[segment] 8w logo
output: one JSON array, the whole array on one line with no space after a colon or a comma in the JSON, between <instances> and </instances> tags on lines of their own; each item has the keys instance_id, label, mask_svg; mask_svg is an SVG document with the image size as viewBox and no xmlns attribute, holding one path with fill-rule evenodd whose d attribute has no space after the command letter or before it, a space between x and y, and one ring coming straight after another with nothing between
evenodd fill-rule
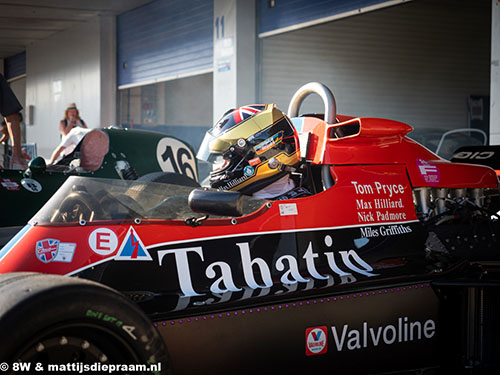
<instances>
[{"instance_id":1,"label":"8w logo","mask_svg":"<svg viewBox=\"0 0 500 375\"><path fill-rule=\"evenodd\" d=\"M323 354L327 352L327 326L320 326L322 327L307 328L305 333L306 343L306 355L308 356L320 354Z\"/></svg>"}]
</instances>

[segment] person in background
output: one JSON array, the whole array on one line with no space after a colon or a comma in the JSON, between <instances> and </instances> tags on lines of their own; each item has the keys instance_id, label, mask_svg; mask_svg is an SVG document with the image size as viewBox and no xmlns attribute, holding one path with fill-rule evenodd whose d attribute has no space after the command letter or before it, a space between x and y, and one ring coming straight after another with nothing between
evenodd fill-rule
<instances>
[{"instance_id":1,"label":"person in background","mask_svg":"<svg viewBox=\"0 0 500 375\"><path fill-rule=\"evenodd\" d=\"M64 113L64 119L60 121L59 128L60 132L63 137L65 136L75 127L88 128L84 121L80 118L78 110L75 103L70 103Z\"/></svg>"},{"instance_id":2,"label":"person in background","mask_svg":"<svg viewBox=\"0 0 500 375\"><path fill-rule=\"evenodd\" d=\"M5 119L3 119L0 125L0 144L3 143L7 144L9 139L9 135L7 125Z\"/></svg>"},{"instance_id":3,"label":"person in background","mask_svg":"<svg viewBox=\"0 0 500 375\"><path fill-rule=\"evenodd\" d=\"M21 149L21 139L20 118L18 114L23 108L19 102L2 74L0 74L0 114L4 117L8 130L9 135L12 141L12 155L10 159L10 163L9 168L16 169L23 169L27 167L27 161Z\"/></svg>"},{"instance_id":4,"label":"person in background","mask_svg":"<svg viewBox=\"0 0 500 375\"><path fill-rule=\"evenodd\" d=\"M9 135L7 125L5 121L5 119L4 118L0 124L0 169L3 169L4 164L5 165L9 165L6 163L8 152L8 145Z\"/></svg>"}]
</instances>

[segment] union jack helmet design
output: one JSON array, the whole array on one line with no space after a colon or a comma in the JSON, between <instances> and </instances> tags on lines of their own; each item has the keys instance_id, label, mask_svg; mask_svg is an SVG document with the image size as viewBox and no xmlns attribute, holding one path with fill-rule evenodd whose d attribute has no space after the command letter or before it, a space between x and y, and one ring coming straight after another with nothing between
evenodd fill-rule
<instances>
[{"instance_id":1,"label":"union jack helmet design","mask_svg":"<svg viewBox=\"0 0 500 375\"><path fill-rule=\"evenodd\" d=\"M265 108L265 105L259 104L254 104L252 105L248 105L227 111L223 116L216 124L213 128L213 134L218 133L216 134L222 133L228 130L260 112Z\"/></svg>"},{"instance_id":2,"label":"union jack helmet design","mask_svg":"<svg viewBox=\"0 0 500 375\"><path fill-rule=\"evenodd\" d=\"M213 170L210 175L210 187L222 190L236 190L246 194L252 194L280 178L286 174L282 168L271 168L268 163L273 158L280 164L292 166L299 162L299 151L297 134L289 118L272 104L253 104L229 110L224 115L206 134L197 155L199 159L213 164Z\"/></svg>"}]
</instances>

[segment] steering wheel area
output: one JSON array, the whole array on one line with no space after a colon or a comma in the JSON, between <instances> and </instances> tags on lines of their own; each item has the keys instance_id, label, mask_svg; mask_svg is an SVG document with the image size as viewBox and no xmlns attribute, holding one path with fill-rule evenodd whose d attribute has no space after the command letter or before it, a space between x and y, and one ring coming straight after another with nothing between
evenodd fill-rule
<instances>
[{"instance_id":1,"label":"steering wheel area","mask_svg":"<svg viewBox=\"0 0 500 375\"><path fill-rule=\"evenodd\" d=\"M96 217L102 217L102 211L98 202L88 193L84 191L78 191L70 194L64 199L58 209L52 216L50 222L55 223L55 222L70 223L79 222L90 222Z\"/></svg>"},{"instance_id":2,"label":"steering wheel area","mask_svg":"<svg viewBox=\"0 0 500 375\"><path fill-rule=\"evenodd\" d=\"M313 82L306 84L299 88L292 98L289 105L287 114L290 118L299 116L299 110L302 103L309 94L316 94L320 96L324 105L324 121L330 124L336 123L336 102L333 94L328 87L321 83L317 82ZM334 182L330 172L330 165L323 165L321 171L322 182L324 190L328 189L334 185Z\"/></svg>"}]
</instances>

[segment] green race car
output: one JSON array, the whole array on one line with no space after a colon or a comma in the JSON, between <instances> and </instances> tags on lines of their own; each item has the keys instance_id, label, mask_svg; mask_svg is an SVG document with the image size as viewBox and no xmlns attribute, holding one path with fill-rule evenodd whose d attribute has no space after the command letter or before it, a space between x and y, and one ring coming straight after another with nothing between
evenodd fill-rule
<instances>
[{"instance_id":1,"label":"green race car","mask_svg":"<svg viewBox=\"0 0 500 375\"><path fill-rule=\"evenodd\" d=\"M27 170L18 170L0 169L0 200L2 207L0 218L0 246L6 243L45 203L70 175L82 176L163 182L170 182L174 179L188 181L196 185L198 180L198 168L194 152L191 146L180 140L157 132L128 129L107 128L103 129L94 129L85 136L71 153L65 156L54 165L47 165L42 157L33 158Z\"/></svg>"}]
</instances>

